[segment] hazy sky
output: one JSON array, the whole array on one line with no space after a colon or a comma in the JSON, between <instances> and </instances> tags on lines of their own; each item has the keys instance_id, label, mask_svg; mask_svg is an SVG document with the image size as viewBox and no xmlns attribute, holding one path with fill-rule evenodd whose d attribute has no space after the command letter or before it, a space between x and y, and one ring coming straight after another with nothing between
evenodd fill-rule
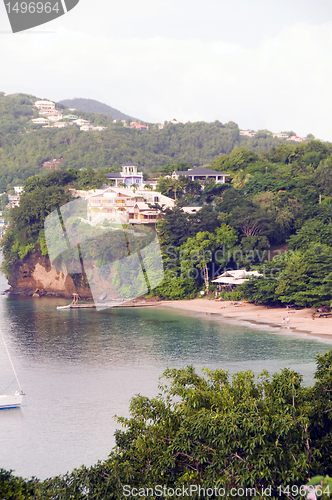
<instances>
[{"instance_id":1,"label":"hazy sky","mask_svg":"<svg viewBox=\"0 0 332 500\"><path fill-rule=\"evenodd\" d=\"M175 118L181 121L236 121L241 128L262 129L266 128L275 132L293 130L299 135L313 134L320 139L332 141L332 0L246 0L169 0L128 0L124 2L112 2L108 0L80 0L79 4L64 16L40 27L12 35L4 4L0 4L0 90L7 93L22 92L57 100L76 97L97 99L130 115L152 122L161 122Z\"/></svg>"}]
</instances>

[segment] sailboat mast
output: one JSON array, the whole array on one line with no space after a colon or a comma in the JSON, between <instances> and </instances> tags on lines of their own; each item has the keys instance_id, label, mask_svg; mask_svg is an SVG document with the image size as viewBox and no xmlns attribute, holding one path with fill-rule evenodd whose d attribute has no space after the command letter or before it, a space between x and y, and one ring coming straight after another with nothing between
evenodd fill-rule
<instances>
[{"instance_id":1,"label":"sailboat mast","mask_svg":"<svg viewBox=\"0 0 332 500\"><path fill-rule=\"evenodd\" d=\"M13 370L16 380L21 391L22 393L22 388L20 383L15 369L9 352L2 332L0 329L0 332L5 348L8 355L9 360Z\"/></svg>"}]
</instances>

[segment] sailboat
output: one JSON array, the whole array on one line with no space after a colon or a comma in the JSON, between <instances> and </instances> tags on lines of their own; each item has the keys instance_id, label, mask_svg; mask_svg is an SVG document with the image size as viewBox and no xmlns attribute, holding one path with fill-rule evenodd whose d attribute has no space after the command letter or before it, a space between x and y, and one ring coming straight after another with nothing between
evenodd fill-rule
<instances>
[{"instance_id":1,"label":"sailboat","mask_svg":"<svg viewBox=\"0 0 332 500\"><path fill-rule=\"evenodd\" d=\"M0 329L0 332L6 351L11 365L17 382L20 390L20 392L16 390L14 394L4 395L0 395L0 410L4 409L19 408L22 403L24 393L23 392L16 372L11 358L2 332Z\"/></svg>"}]
</instances>

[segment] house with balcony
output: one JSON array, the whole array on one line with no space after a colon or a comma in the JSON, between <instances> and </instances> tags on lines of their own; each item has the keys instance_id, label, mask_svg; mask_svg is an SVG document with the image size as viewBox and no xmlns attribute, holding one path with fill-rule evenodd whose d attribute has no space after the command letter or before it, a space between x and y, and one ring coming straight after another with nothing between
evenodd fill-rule
<instances>
[{"instance_id":1,"label":"house with balcony","mask_svg":"<svg viewBox=\"0 0 332 500\"><path fill-rule=\"evenodd\" d=\"M42 109L55 109L55 103L51 101L47 100L38 100L40 101L36 101L34 105L37 109L41 110Z\"/></svg>"},{"instance_id":2,"label":"house with balcony","mask_svg":"<svg viewBox=\"0 0 332 500\"><path fill-rule=\"evenodd\" d=\"M103 190L95 190L94 194L87 194L87 219L94 224L102 223L106 219L124 224L149 224L155 226L160 214L159 210L150 208L149 204L159 203L170 208L174 207L174 200L156 192L147 192L143 190L135 191L130 189L115 187L110 187Z\"/></svg>"},{"instance_id":3,"label":"house with balcony","mask_svg":"<svg viewBox=\"0 0 332 500\"><path fill-rule=\"evenodd\" d=\"M205 181L209 179L213 179L217 183L226 183L226 177L230 177L230 174L220 172L215 170L209 169L202 167L198 167L196 168L190 169L187 171L174 171L172 175L172 179L177 179L181 176L185 176L189 178L194 181L196 180L200 182Z\"/></svg>"},{"instance_id":4,"label":"house with balcony","mask_svg":"<svg viewBox=\"0 0 332 500\"><path fill-rule=\"evenodd\" d=\"M106 175L109 180L115 183L115 186L118 186L119 183L125 183L129 187L135 183L139 188L143 188L143 173L138 171L136 166L130 161L122 166L122 172L111 172Z\"/></svg>"},{"instance_id":5,"label":"house with balcony","mask_svg":"<svg viewBox=\"0 0 332 500\"><path fill-rule=\"evenodd\" d=\"M49 120L45 118L40 117L40 118L30 120L35 124L38 125L49 125Z\"/></svg>"}]
</instances>

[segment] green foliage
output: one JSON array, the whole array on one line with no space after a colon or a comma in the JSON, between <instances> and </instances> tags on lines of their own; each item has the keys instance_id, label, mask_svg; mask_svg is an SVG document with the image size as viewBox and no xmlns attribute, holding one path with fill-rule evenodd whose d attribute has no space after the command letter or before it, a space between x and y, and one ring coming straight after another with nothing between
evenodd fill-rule
<instances>
[{"instance_id":1,"label":"green foliage","mask_svg":"<svg viewBox=\"0 0 332 500\"><path fill-rule=\"evenodd\" d=\"M241 292L237 290L234 290L230 292L224 291L220 294L225 300L230 301L240 301L242 297L242 293Z\"/></svg>"},{"instance_id":2,"label":"green foliage","mask_svg":"<svg viewBox=\"0 0 332 500\"><path fill-rule=\"evenodd\" d=\"M313 243L308 248L305 252L295 251L291 251L275 257L271 262L266 262L258 268L264 276L259 278L255 278L244 284L239 287L242 293L244 299L261 303L267 303L278 302L305 307L316 307L324 305L330 306L332 297L331 293L332 273L332 247Z\"/></svg>"},{"instance_id":3,"label":"green foliage","mask_svg":"<svg viewBox=\"0 0 332 500\"><path fill-rule=\"evenodd\" d=\"M16 477L12 475L12 471L7 471L3 469L0 469L0 498L4 500L25 500L34 499L35 487L37 483L35 480L26 481L20 477Z\"/></svg>"},{"instance_id":4,"label":"green foliage","mask_svg":"<svg viewBox=\"0 0 332 500\"><path fill-rule=\"evenodd\" d=\"M317 357L316 383L310 387L303 387L301 375L287 368L270 376L266 370L256 379L251 371L239 372L230 377L227 371L220 369L213 371L205 369L203 376L199 376L191 365L182 369L167 369L164 374L165 380L158 395L150 399L139 394L131 400L129 419L121 417L117 419L124 429L115 432L116 444L107 460L89 468L82 467L64 475L39 482L35 480L28 482L2 471L0 490L1 498L70 499L77 500L103 498L123 499L128 490L153 487L164 484L166 488L189 488L194 485L204 488L225 488L225 498L232 488L255 488L257 498L263 498L262 489L271 488L271 498L276 498L291 485L300 488L311 477L310 485L329 484L332 470L332 427L331 423L332 351L326 353ZM193 492L191 499L199 499L198 492ZM235 498L247 498L246 493ZM141 490L143 498L148 496Z\"/></svg>"}]
</instances>

